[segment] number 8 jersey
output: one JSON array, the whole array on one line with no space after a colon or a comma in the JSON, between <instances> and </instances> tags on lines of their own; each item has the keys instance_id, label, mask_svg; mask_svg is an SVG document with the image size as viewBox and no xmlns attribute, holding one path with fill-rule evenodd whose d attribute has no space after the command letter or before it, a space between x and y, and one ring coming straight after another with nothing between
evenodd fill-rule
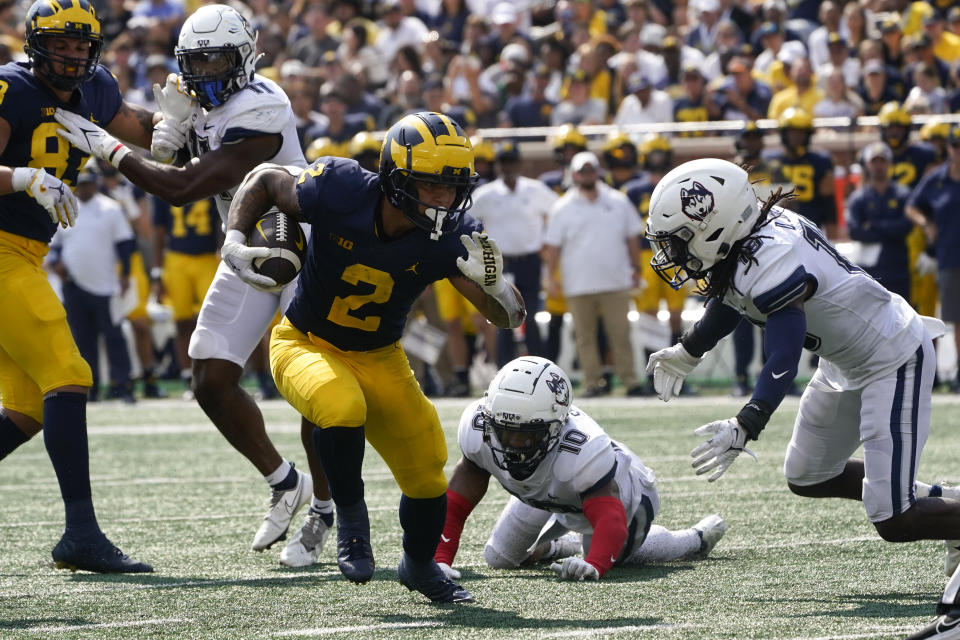
<instances>
[{"instance_id":1,"label":"number 8 jersey","mask_svg":"<svg viewBox=\"0 0 960 640\"><path fill-rule=\"evenodd\" d=\"M44 169L71 187L75 184L78 173L90 157L57 135L58 124L54 118L56 108L61 107L90 119L104 128L111 122L122 104L122 98L115 79L105 67L99 65L92 79L84 83L75 91L73 100L68 104L61 102L31 71L28 64L12 62L0 66L0 117L8 123L10 130L8 145L0 154L0 164L11 167L28 167ZM23 191L0 196L0 229L20 236L48 243L57 229L46 210Z\"/></svg>"},{"instance_id":2,"label":"number 8 jersey","mask_svg":"<svg viewBox=\"0 0 960 640\"><path fill-rule=\"evenodd\" d=\"M924 334L921 319L903 298L888 291L876 281L841 255L808 219L776 206L770 213L772 219L747 241L745 247L755 260L740 260L730 289L722 301L762 327L767 317L803 295L809 282L815 291L803 304L807 330L805 347L821 357L820 368L829 383L838 389L856 389L900 366L917 350Z\"/></svg>"}]
</instances>

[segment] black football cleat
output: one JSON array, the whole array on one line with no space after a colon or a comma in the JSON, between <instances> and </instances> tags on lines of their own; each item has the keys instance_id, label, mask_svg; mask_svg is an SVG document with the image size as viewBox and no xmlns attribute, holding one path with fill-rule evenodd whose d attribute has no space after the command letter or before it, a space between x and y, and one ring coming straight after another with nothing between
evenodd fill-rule
<instances>
[{"instance_id":1,"label":"black football cleat","mask_svg":"<svg viewBox=\"0 0 960 640\"><path fill-rule=\"evenodd\" d=\"M348 538L338 539L337 548L337 564L342 574L349 580L358 584L366 583L371 579L375 568L375 563L370 542L363 536L353 536Z\"/></svg>"},{"instance_id":2,"label":"black football cleat","mask_svg":"<svg viewBox=\"0 0 960 640\"><path fill-rule=\"evenodd\" d=\"M401 558L397 571L400 583L412 591L416 590L435 603L471 603L476 602L471 594L460 585L446 577L435 561L423 562L416 562L409 559L405 552Z\"/></svg>"},{"instance_id":3,"label":"black football cleat","mask_svg":"<svg viewBox=\"0 0 960 640\"><path fill-rule=\"evenodd\" d=\"M917 632L909 636L906 640L953 640L960 639L960 607L955 606L945 607L941 605L937 608L940 614L933 622Z\"/></svg>"},{"instance_id":4,"label":"black football cleat","mask_svg":"<svg viewBox=\"0 0 960 640\"><path fill-rule=\"evenodd\" d=\"M98 573L148 573L153 572L152 566L131 558L110 542L101 531L94 535L86 538L68 537L66 533L52 550L52 556L57 568L64 569L87 571Z\"/></svg>"}]
</instances>

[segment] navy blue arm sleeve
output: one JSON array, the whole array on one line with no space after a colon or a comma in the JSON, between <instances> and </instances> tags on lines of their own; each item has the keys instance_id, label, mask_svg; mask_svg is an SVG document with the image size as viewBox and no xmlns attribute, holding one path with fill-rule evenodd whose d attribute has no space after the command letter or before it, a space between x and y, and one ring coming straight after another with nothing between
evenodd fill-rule
<instances>
[{"instance_id":1,"label":"navy blue arm sleeve","mask_svg":"<svg viewBox=\"0 0 960 640\"><path fill-rule=\"evenodd\" d=\"M136 247L136 240L131 238L131 239L120 241L115 244L115 249L119 260L121 264L121 273L126 276L130 274L131 257Z\"/></svg>"},{"instance_id":2,"label":"navy blue arm sleeve","mask_svg":"<svg viewBox=\"0 0 960 640\"><path fill-rule=\"evenodd\" d=\"M689 354L695 357L700 357L705 353L709 351L724 337L732 332L740 322L742 316L734 309L713 298L707 305L703 317L681 338L681 342Z\"/></svg>"},{"instance_id":3,"label":"navy blue arm sleeve","mask_svg":"<svg viewBox=\"0 0 960 640\"><path fill-rule=\"evenodd\" d=\"M806 331L805 314L801 308L794 306L787 306L768 316L765 327L764 344L767 359L759 375L751 401L738 414L737 419L748 432L750 439L757 439L772 413L779 405L788 392L798 372L798 364L802 354Z\"/></svg>"}]
</instances>

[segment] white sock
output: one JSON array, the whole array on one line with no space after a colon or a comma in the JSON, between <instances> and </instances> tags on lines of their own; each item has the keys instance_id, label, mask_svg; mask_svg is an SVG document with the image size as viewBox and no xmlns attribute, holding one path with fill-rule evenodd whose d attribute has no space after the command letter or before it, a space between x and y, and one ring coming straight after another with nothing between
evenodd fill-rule
<instances>
[{"instance_id":1,"label":"white sock","mask_svg":"<svg viewBox=\"0 0 960 640\"><path fill-rule=\"evenodd\" d=\"M640 549L635 549L627 561L630 564L640 564L650 562L665 562L679 559L699 551L701 546L701 538L697 531L693 528L677 531L671 531L659 525L653 524Z\"/></svg>"},{"instance_id":2,"label":"white sock","mask_svg":"<svg viewBox=\"0 0 960 640\"><path fill-rule=\"evenodd\" d=\"M291 465L287 460L283 459L279 467L268 475L264 476L267 483L272 486L277 484L283 481L291 471Z\"/></svg>"},{"instance_id":3,"label":"white sock","mask_svg":"<svg viewBox=\"0 0 960 640\"><path fill-rule=\"evenodd\" d=\"M931 485L919 481L915 481L915 494L917 498L922 498L929 497L930 493Z\"/></svg>"},{"instance_id":4,"label":"white sock","mask_svg":"<svg viewBox=\"0 0 960 640\"><path fill-rule=\"evenodd\" d=\"M312 512L320 514L332 514L334 506L332 499L326 500L321 500L315 497L312 497L311 505L309 509Z\"/></svg>"}]
</instances>

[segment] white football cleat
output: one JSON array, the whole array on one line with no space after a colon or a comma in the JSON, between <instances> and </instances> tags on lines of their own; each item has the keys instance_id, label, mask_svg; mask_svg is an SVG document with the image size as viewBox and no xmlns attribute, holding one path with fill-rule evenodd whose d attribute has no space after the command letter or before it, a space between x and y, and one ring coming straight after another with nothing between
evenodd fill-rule
<instances>
[{"instance_id":1,"label":"white football cleat","mask_svg":"<svg viewBox=\"0 0 960 640\"><path fill-rule=\"evenodd\" d=\"M308 512L302 527L297 531L280 554L280 564L290 567L302 567L311 565L317 561L324 545L331 531L331 527L325 523L321 514Z\"/></svg>"},{"instance_id":2,"label":"white football cleat","mask_svg":"<svg viewBox=\"0 0 960 640\"><path fill-rule=\"evenodd\" d=\"M268 511L261 525L255 535L251 548L255 551L262 551L268 548L278 541L284 539L294 515L299 508L311 501L313 488L311 475L295 469L297 476L297 484L293 489L286 491L273 491L270 498Z\"/></svg>"},{"instance_id":3,"label":"white football cleat","mask_svg":"<svg viewBox=\"0 0 960 640\"><path fill-rule=\"evenodd\" d=\"M729 528L729 524L726 523L719 514L713 514L704 518L692 527L697 532L701 539L700 549L691 556L697 558L702 558L706 557L723 537Z\"/></svg>"},{"instance_id":4,"label":"white football cleat","mask_svg":"<svg viewBox=\"0 0 960 640\"><path fill-rule=\"evenodd\" d=\"M960 639L960 609L956 608L952 608L946 613L939 616L930 624L914 634L909 636L906 640L955 640Z\"/></svg>"}]
</instances>

